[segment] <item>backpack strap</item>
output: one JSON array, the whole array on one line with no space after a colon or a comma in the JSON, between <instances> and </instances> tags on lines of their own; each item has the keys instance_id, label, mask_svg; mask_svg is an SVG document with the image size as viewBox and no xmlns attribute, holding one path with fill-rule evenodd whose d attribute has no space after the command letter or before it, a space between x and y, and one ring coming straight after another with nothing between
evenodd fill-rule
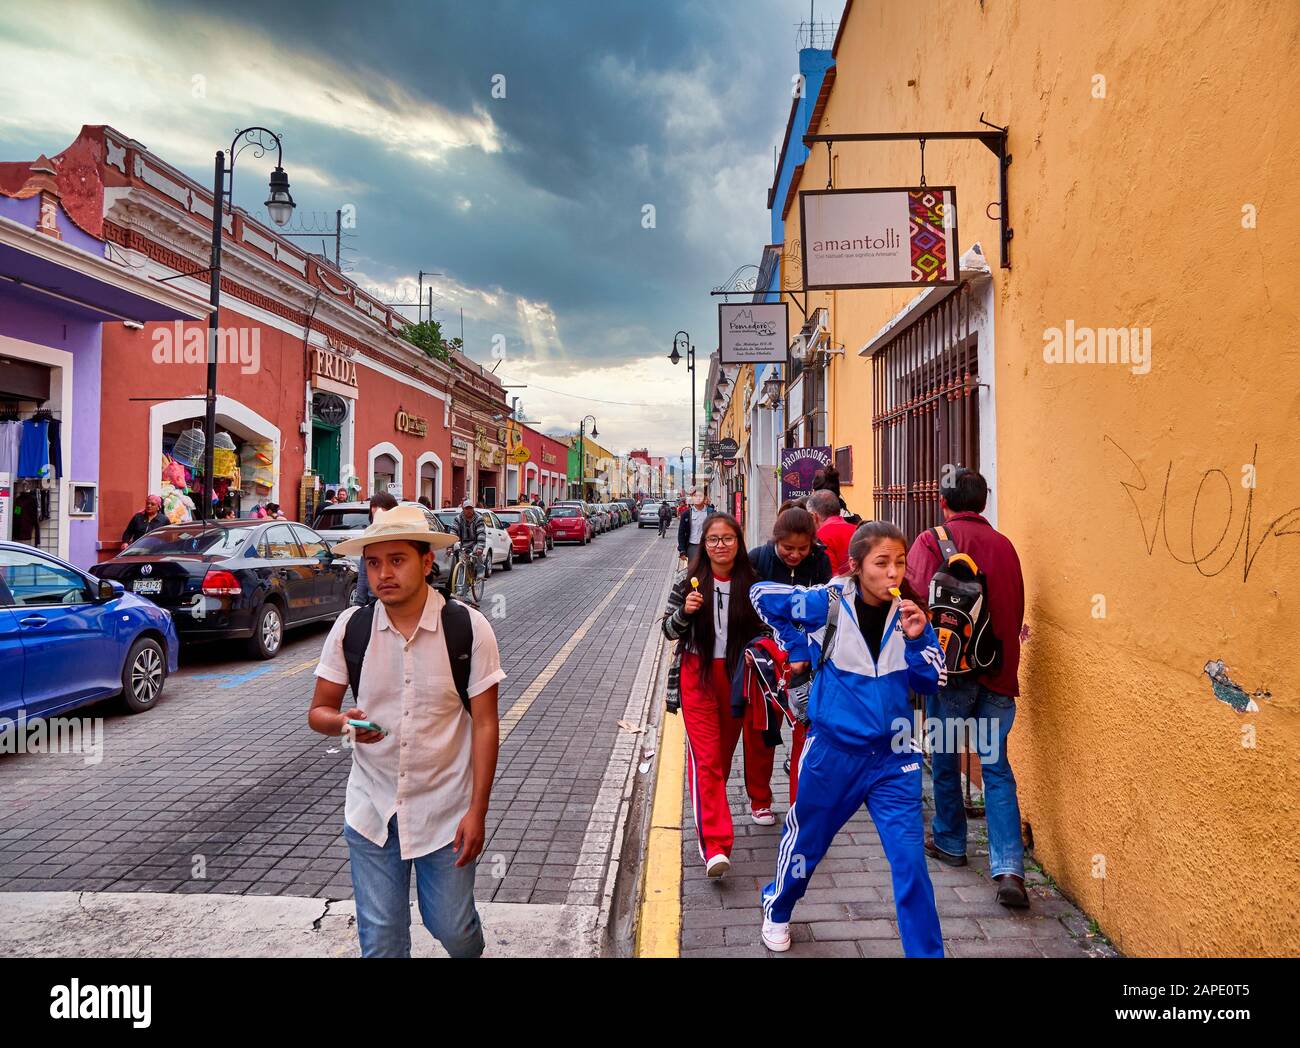
<instances>
[{"instance_id":1,"label":"backpack strap","mask_svg":"<svg viewBox=\"0 0 1300 1048\"><path fill-rule=\"evenodd\" d=\"M457 600L447 598L441 613L441 624L443 629L454 682L464 708L470 712L470 698L468 690L472 666L473 626L468 607Z\"/></svg>"},{"instance_id":2,"label":"backpack strap","mask_svg":"<svg viewBox=\"0 0 1300 1048\"><path fill-rule=\"evenodd\" d=\"M941 555L943 564L947 563L960 552L944 527L940 525L930 529L936 539Z\"/></svg>"},{"instance_id":3,"label":"backpack strap","mask_svg":"<svg viewBox=\"0 0 1300 1048\"><path fill-rule=\"evenodd\" d=\"M838 626L838 622L841 606L841 592L836 588L835 594L829 606L825 632L823 636L820 656L817 666L818 673L828 660L830 656Z\"/></svg>"},{"instance_id":4,"label":"backpack strap","mask_svg":"<svg viewBox=\"0 0 1300 1048\"><path fill-rule=\"evenodd\" d=\"M353 695L354 702L359 703L359 685L364 661L370 638L374 614L375 604L371 603L359 607L348 620L343 639L343 653Z\"/></svg>"}]
</instances>

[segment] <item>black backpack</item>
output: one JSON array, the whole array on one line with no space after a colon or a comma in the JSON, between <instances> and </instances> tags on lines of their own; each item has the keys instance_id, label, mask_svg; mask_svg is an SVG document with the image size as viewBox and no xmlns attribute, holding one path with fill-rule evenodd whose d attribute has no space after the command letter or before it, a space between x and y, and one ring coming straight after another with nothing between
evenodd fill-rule
<instances>
[{"instance_id":1,"label":"black backpack","mask_svg":"<svg viewBox=\"0 0 1300 1048\"><path fill-rule=\"evenodd\" d=\"M445 637L454 683L466 712L470 711L468 688L471 670L471 655L473 644L473 627L468 608L458 601L448 598L441 612L440 621ZM354 701L360 703L359 686L363 665L371 634L375 604L370 603L360 607L352 616L345 627L343 651Z\"/></svg>"},{"instance_id":2,"label":"black backpack","mask_svg":"<svg viewBox=\"0 0 1300 1048\"><path fill-rule=\"evenodd\" d=\"M959 551L943 526L931 528L939 547L942 562L929 583L931 622L944 653L948 676L959 676L989 672L998 669L1002 655L1001 645L992 631L988 605L987 577L970 556Z\"/></svg>"}]
</instances>

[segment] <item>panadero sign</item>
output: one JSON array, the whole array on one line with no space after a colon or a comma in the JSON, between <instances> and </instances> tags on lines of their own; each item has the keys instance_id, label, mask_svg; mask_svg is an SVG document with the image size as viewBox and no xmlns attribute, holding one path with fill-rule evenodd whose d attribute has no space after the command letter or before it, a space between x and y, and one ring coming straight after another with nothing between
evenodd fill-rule
<instances>
[{"instance_id":1,"label":"panadero sign","mask_svg":"<svg viewBox=\"0 0 1300 1048\"><path fill-rule=\"evenodd\" d=\"M789 343L788 320L788 303L723 303L719 305L719 346L722 364L785 362Z\"/></svg>"},{"instance_id":2,"label":"panadero sign","mask_svg":"<svg viewBox=\"0 0 1300 1048\"><path fill-rule=\"evenodd\" d=\"M403 410L398 411L395 421L395 428L400 432L411 436L422 437L427 436L428 422L426 418L409 414Z\"/></svg>"},{"instance_id":3,"label":"panadero sign","mask_svg":"<svg viewBox=\"0 0 1300 1048\"><path fill-rule=\"evenodd\" d=\"M799 195L804 250L802 264L805 290L949 286L959 283L959 256L955 186L947 186L908 187L802 191Z\"/></svg>"}]
</instances>

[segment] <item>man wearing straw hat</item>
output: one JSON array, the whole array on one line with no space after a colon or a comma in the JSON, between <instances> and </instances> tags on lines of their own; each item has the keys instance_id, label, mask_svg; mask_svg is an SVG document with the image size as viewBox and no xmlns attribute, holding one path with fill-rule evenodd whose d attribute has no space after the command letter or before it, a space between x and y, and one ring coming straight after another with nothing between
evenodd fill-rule
<instances>
[{"instance_id":1,"label":"man wearing straw hat","mask_svg":"<svg viewBox=\"0 0 1300 1048\"><path fill-rule=\"evenodd\" d=\"M323 735L354 735L353 761L346 794L344 837L348 843L360 942L364 957L410 956L410 873L414 864L421 920L452 957L477 957L485 941L473 896L475 862L485 842L485 821L498 751L498 684L504 678L495 637L487 619L475 609L445 599L426 581L433 568L433 550L453 544L454 537L431 530L420 506L401 506L378 512L363 534L332 547L340 555L360 555L376 604L348 609L338 618L323 647L308 724ZM353 707L341 713L347 686L353 689ZM374 728L348 726L348 720L369 722Z\"/></svg>"}]
</instances>

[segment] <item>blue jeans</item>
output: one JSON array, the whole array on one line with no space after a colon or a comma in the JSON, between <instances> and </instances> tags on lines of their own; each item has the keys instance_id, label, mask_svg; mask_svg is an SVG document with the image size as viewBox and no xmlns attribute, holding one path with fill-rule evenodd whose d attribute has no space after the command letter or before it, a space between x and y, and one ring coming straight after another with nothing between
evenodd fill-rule
<instances>
[{"instance_id":1,"label":"blue jeans","mask_svg":"<svg viewBox=\"0 0 1300 1048\"><path fill-rule=\"evenodd\" d=\"M975 682L953 683L927 698L927 718L943 723L942 743L948 741L949 727L957 720L972 719L971 744L980 757L990 855L990 876L1007 874L1024 875L1023 846L1015 779L1009 762L1007 740L1016 712L1015 698L996 693ZM965 855L967 842L967 825L958 755L952 745L936 745L932 758L935 810L931 833L936 846L949 854Z\"/></svg>"},{"instance_id":2,"label":"blue jeans","mask_svg":"<svg viewBox=\"0 0 1300 1048\"><path fill-rule=\"evenodd\" d=\"M410 957L410 867L415 867L419 908L424 925L452 957L478 957L484 949L484 938L474 899L475 862L459 868L455 866L456 856L451 845L411 860L401 859L396 815L389 823L387 842L382 849L345 824L344 837L348 844L362 957Z\"/></svg>"}]
</instances>

